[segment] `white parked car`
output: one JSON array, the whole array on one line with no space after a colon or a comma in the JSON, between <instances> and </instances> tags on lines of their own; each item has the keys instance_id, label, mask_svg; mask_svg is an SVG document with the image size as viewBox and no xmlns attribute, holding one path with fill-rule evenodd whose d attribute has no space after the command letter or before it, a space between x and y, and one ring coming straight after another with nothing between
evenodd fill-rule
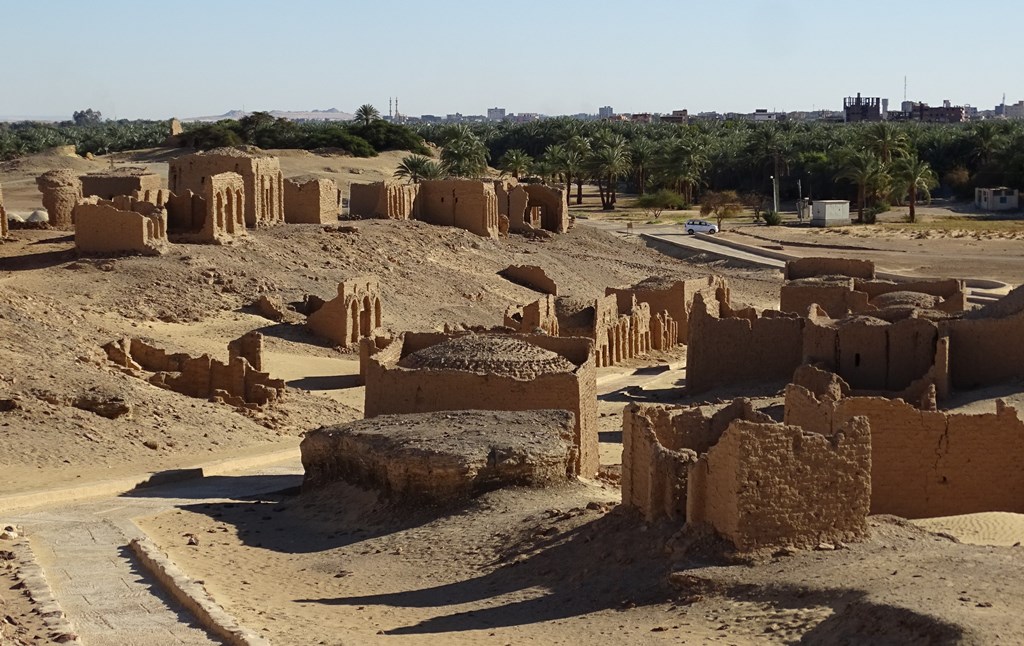
<instances>
[{"instance_id":1,"label":"white parked car","mask_svg":"<svg viewBox=\"0 0 1024 646\"><path fill-rule=\"evenodd\" d=\"M719 230L717 225L703 220L689 220L685 223L685 227L688 234L692 235L696 233L716 234Z\"/></svg>"}]
</instances>

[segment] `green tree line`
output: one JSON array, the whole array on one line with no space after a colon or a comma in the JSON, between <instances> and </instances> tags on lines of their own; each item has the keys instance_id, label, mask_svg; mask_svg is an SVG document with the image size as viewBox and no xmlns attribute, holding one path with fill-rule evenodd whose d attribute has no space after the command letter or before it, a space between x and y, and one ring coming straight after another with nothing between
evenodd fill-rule
<instances>
[{"instance_id":1,"label":"green tree line","mask_svg":"<svg viewBox=\"0 0 1024 646\"><path fill-rule=\"evenodd\" d=\"M375 111L369 114L364 109L359 119L349 123L326 122L296 122L274 117L264 112L256 112L238 120L228 119L212 123L185 123L179 144L200 149L247 144L267 148L318 150L323 149L339 150L356 156L369 157L388 150L406 150L425 155L430 154L421 136L410 128L379 119ZM90 111L76 112L76 120L56 123L28 122L0 123L0 159L10 159L47 150L57 146L74 145L78 154L102 154L162 146L169 135L168 121L133 120L101 121L99 113Z\"/></svg>"},{"instance_id":2,"label":"green tree line","mask_svg":"<svg viewBox=\"0 0 1024 646\"><path fill-rule=\"evenodd\" d=\"M965 124L875 123L853 124L805 123L699 122L687 125L585 122L569 118L558 118L522 124L498 123L419 126L418 131L425 140L442 147L442 171L448 175L471 176L481 172L480 163L490 163L515 176L533 175L541 180L569 184L580 203L583 183L596 183L604 209L614 208L620 188L641 194L670 188L690 204L706 191L738 191L749 202L772 193L772 176L779 178L781 199L792 200L800 194L814 198L851 199L863 219L893 202L912 205L935 191L945 196L969 199L975 186L1007 186L1024 188L1024 121L987 121Z\"/></svg>"}]
</instances>

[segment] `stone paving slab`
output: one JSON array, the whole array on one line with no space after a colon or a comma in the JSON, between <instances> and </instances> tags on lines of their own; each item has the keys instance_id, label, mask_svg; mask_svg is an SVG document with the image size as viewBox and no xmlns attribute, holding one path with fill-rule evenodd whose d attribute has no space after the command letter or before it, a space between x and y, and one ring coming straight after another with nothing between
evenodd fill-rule
<instances>
[{"instance_id":1,"label":"stone paving slab","mask_svg":"<svg viewBox=\"0 0 1024 646\"><path fill-rule=\"evenodd\" d=\"M151 646L220 644L197 623L194 617L170 598L150 575L140 568L127 546L131 540L143 535L131 519L155 514L200 501L230 500L298 485L301 481L301 465L291 460L288 464L262 468L252 473L199 479L140 490L128 495L11 513L3 519L24 526L34 551L58 602L86 646Z\"/></svg>"}]
</instances>

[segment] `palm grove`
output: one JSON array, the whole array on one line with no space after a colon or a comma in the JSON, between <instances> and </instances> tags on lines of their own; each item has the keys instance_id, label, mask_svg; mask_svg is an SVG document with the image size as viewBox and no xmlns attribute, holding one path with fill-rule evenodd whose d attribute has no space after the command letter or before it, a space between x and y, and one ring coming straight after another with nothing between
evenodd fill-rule
<instances>
[{"instance_id":1,"label":"palm grove","mask_svg":"<svg viewBox=\"0 0 1024 646\"><path fill-rule=\"evenodd\" d=\"M566 117L522 124L497 123L420 126L417 132L441 149L438 162L422 156L407 157L396 175L414 180L442 176L471 177L481 175L488 162L511 176L567 185L576 204L581 204L583 184L596 185L603 209L614 210L620 190L643 195L656 192L668 208L708 201L744 205L758 212L770 204L772 176L779 177L782 200L794 200L799 192L812 198L851 198L861 222L870 222L893 204L908 205L911 220L916 216L915 206L937 190L949 197L969 200L975 186L1024 186L1024 122L986 121L973 124L924 124L883 122L866 124L707 122L688 125L585 122Z\"/></svg>"}]
</instances>

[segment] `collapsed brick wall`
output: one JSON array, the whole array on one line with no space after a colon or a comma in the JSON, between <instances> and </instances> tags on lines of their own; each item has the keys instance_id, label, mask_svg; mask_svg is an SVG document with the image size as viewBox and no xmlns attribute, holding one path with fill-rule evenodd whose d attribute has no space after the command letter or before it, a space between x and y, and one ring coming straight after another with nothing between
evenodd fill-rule
<instances>
[{"instance_id":1,"label":"collapsed brick wall","mask_svg":"<svg viewBox=\"0 0 1024 646\"><path fill-rule=\"evenodd\" d=\"M806 545L862 538L866 533L872 483L871 456L871 434L866 418L854 416L831 433L821 434L790 425L757 423L740 420L733 422L714 445L690 467L687 480L686 523L707 523L741 550L785 544Z\"/></svg>"},{"instance_id":2,"label":"collapsed brick wall","mask_svg":"<svg viewBox=\"0 0 1024 646\"><path fill-rule=\"evenodd\" d=\"M159 255L167 249L167 223L165 211L146 202L140 202L125 196L118 196L112 202L92 197L76 205L74 211L76 251L86 254L134 253L146 255Z\"/></svg>"},{"instance_id":3,"label":"collapsed brick wall","mask_svg":"<svg viewBox=\"0 0 1024 646\"><path fill-rule=\"evenodd\" d=\"M74 229L74 209L82 199L82 193L81 182L73 171L65 169L49 171L37 177L36 182L38 187L42 194L42 201L49 217L49 225L55 229L70 230Z\"/></svg>"},{"instance_id":4,"label":"collapsed brick wall","mask_svg":"<svg viewBox=\"0 0 1024 646\"><path fill-rule=\"evenodd\" d=\"M903 401L877 397L844 397L836 400L834 395L816 394L802 386L791 384L786 390L785 422L828 435L858 415L868 420L871 434L871 514L896 514L910 519L993 511L1024 512L1024 471L1020 466L1024 459L1024 425L1015 409L998 402L996 414L970 415L919 410Z\"/></svg>"},{"instance_id":5,"label":"collapsed brick wall","mask_svg":"<svg viewBox=\"0 0 1024 646\"><path fill-rule=\"evenodd\" d=\"M336 297L329 301L324 302L316 309L308 314L307 325L314 334L328 339L340 346L353 346L359 343L360 339L373 336L374 332L382 326L382 308L379 283L376 277L370 276L349 279L339 283Z\"/></svg>"},{"instance_id":6,"label":"collapsed brick wall","mask_svg":"<svg viewBox=\"0 0 1024 646\"><path fill-rule=\"evenodd\" d=\"M880 391L899 391L909 388L914 382L927 376L935 368L940 336L937 324L927 319L908 318L891 323L865 315L847 317L838 321L814 314L805 320L803 347L804 363L819 364L839 375L854 389Z\"/></svg>"},{"instance_id":7,"label":"collapsed brick wall","mask_svg":"<svg viewBox=\"0 0 1024 646\"><path fill-rule=\"evenodd\" d=\"M816 305L823 309L828 316L839 319L849 313L860 313L869 310L867 293L854 290L854 279L846 277L829 277L827 278L804 278L789 282L783 285L780 291L780 311L805 315L811 306Z\"/></svg>"},{"instance_id":8,"label":"collapsed brick wall","mask_svg":"<svg viewBox=\"0 0 1024 646\"><path fill-rule=\"evenodd\" d=\"M694 295L699 293L709 302L716 299L728 303L729 295L727 280L719 276L711 276L705 279L696 279L665 281L653 277L632 286L623 288L606 288L606 295L617 294L627 294L633 296L637 302L649 304L652 313L666 312L676 324L678 329L675 344L686 344L689 332L689 320Z\"/></svg>"},{"instance_id":9,"label":"collapsed brick wall","mask_svg":"<svg viewBox=\"0 0 1024 646\"><path fill-rule=\"evenodd\" d=\"M542 267L531 265L510 265L510 266L498 272L499 275L512 282L543 293L553 295L557 295L557 286L554 280L548 277Z\"/></svg>"},{"instance_id":10,"label":"collapsed brick wall","mask_svg":"<svg viewBox=\"0 0 1024 646\"><path fill-rule=\"evenodd\" d=\"M484 237L498 238L499 232L498 202L493 184L474 180L425 180L420 183L415 210L417 219L433 224L461 228Z\"/></svg>"},{"instance_id":11,"label":"collapsed brick wall","mask_svg":"<svg viewBox=\"0 0 1024 646\"><path fill-rule=\"evenodd\" d=\"M782 287L780 295L780 310L804 315L811 305L819 305L831 318L841 318L848 314L870 314L885 308L880 306L884 299L874 300L886 295L901 292L931 296L938 301L927 307L949 313L964 312L967 308L967 294L963 281L952 279L917 281L897 283L889 281L857 279L838 276L803 278L788 282Z\"/></svg>"},{"instance_id":12,"label":"collapsed brick wall","mask_svg":"<svg viewBox=\"0 0 1024 646\"><path fill-rule=\"evenodd\" d=\"M184 156L169 162L169 188L174 194L182 195L189 190L196 194L203 195L206 181L210 176L230 172L238 173L243 179L244 204L243 213L246 226L250 227L274 225L284 223L284 181L278 158L254 149L221 148Z\"/></svg>"},{"instance_id":13,"label":"collapsed brick wall","mask_svg":"<svg viewBox=\"0 0 1024 646\"><path fill-rule=\"evenodd\" d=\"M619 296L613 294L587 302L587 306L581 309L580 304L570 299L556 299L555 311L558 332L563 337L584 337L594 340L594 349L597 366L602 367L614 365L626 360L649 353L653 346L653 339L650 307L646 304L637 303L632 298L620 309ZM517 329L526 331L522 326L511 325Z\"/></svg>"},{"instance_id":14,"label":"collapsed brick wall","mask_svg":"<svg viewBox=\"0 0 1024 646\"><path fill-rule=\"evenodd\" d=\"M334 181L328 178L306 178L305 180L299 179L287 179L284 184L284 214L286 223L297 223L326 224L336 222L340 211L340 194Z\"/></svg>"},{"instance_id":15,"label":"collapsed brick wall","mask_svg":"<svg viewBox=\"0 0 1024 646\"><path fill-rule=\"evenodd\" d=\"M1024 313L1001 317L967 318L945 322L942 326L943 332L949 336L949 374L952 388L967 390L1016 381L1024 379Z\"/></svg>"},{"instance_id":16,"label":"collapsed brick wall","mask_svg":"<svg viewBox=\"0 0 1024 646\"><path fill-rule=\"evenodd\" d=\"M431 412L449 410L502 410L517 411L551 409L568 410L575 415L574 444L579 452L573 463L573 473L587 477L595 477L599 466L597 412L596 372L592 353L592 342L586 339L553 337L540 335L515 335L531 344L560 355L575 366L572 372L538 375L529 380L494 374L477 374L458 370L410 369L397 365L402 358L418 350L438 344L460 334L424 333L406 332L367 359L364 412L367 418L388 414Z\"/></svg>"},{"instance_id":17,"label":"collapsed brick wall","mask_svg":"<svg viewBox=\"0 0 1024 646\"><path fill-rule=\"evenodd\" d=\"M183 353L170 354L137 338L127 338L104 345L109 360L128 370L153 372L148 381L154 385L192 397L217 400L239 408L252 408L272 403L283 396L285 388L284 380L270 378L269 374L255 369L243 355L235 353L226 364L205 354L199 357L192 357ZM243 347L249 352L262 349L262 334L258 340L250 338L245 341L232 342L236 351ZM262 365L262 357L257 360Z\"/></svg>"},{"instance_id":18,"label":"collapsed brick wall","mask_svg":"<svg viewBox=\"0 0 1024 646\"><path fill-rule=\"evenodd\" d=\"M505 216L508 220L508 230L517 233L525 233L541 227L540 214L540 209L536 207L529 208L530 196L526 189L514 180L495 180L494 184L498 206L499 216Z\"/></svg>"},{"instance_id":19,"label":"collapsed brick wall","mask_svg":"<svg viewBox=\"0 0 1024 646\"><path fill-rule=\"evenodd\" d=\"M743 382L788 380L803 361L803 335L804 319L798 316L767 310L760 316L754 314L751 318L710 311L701 294L696 294L690 315L689 338L687 357L687 390L694 393Z\"/></svg>"},{"instance_id":20,"label":"collapsed brick wall","mask_svg":"<svg viewBox=\"0 0 1024 646\"><path fill-rule=\"evenodd\" d=\"M91 173L80 176L83 197L96 196L105 200L110 200L117 196L133 195L138 191L158 190L162 188L163 181L160 175L136 168L114 170Z\"/></svg>"},{"instance_id":21,"label":"collapsed brick wall","mask_svg":"<svg viewBox=\"0 0 1024 646\"><path fill-rule=\"evenodd\" d=\"M732 422L739 419L763 423L772 422L769 417L754 410L749 400L738 399L710 416L697 407L630 404L623 410L622 497L623 504L638 509L649 522L665 518L674 520L685 518L687 488L687 477L689 466L696 463L698 455L707 452L717 441Z\"/></svg>"},{"instance_id":22,"label":"collapsed brick wall","mask_svg":"<svg viewBox=\"0 0 1024 646\"><path fill-rule=\"evenodd\" d=\"M810 257L788 260L785 266L784 273L786 281L804 278L823 276L845 276L853 278L870 279L875 279L875 267L872 261L866 260L839 258Z\"/></svg>"},{"instance_id":23,"label":"collapsed brick wall","mask_svg":"<svg viewBox=\"0 0 1024 646\"><path fill-rule=\"evenodd\" d=\"M570 227L569 207L567 197L568 193L565 189L537 184L523 184L529 198L526 211L538 214L530 217L539 220L539 228L555 233L566 233Z\"/></svg>"},{"instance_id":24,"label":"collapsed brick wall","mask_svg":"<svg viewBox=\"0 0 1024 646\"><path fill-rule=\"evenodd\" d=\"M350 184L349 211L351 215L372 218L405 220L414 219L416 201L419 190L419 185L413 184L401 184L383 181L369 184Z\"/></svg>"},{"instance_id":25,"label":"collapsed brick wall","mask_svg":"<svg viewBox=\"0 0 1024 646\"><path fill-rule=\"evenodd\" d=\"M519 332L530 334L540 332L553 336L559 336L560 329L556 309L555 296L548 295L523 307L511 306L506 310L504 317L504 325Z\"/></svg>"}]
</instances>

